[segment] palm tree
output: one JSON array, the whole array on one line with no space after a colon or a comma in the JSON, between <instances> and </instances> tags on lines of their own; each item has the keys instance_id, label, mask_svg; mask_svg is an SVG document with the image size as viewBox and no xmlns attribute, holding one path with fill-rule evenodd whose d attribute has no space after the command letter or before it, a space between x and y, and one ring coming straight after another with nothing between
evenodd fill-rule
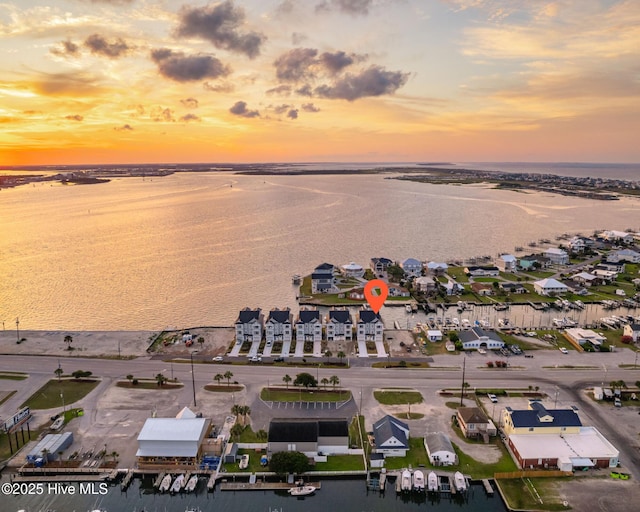
<instances>
[{"instance_id":1,"label":"palm tree","mask_svg":"<svg viewBox=\"0 0 640 512\"><path fill-rule=\"evenodd\" d=\"M291 381L292 381L292 377L290 375L286 374L282 379L285 383L286 385L287 390L288 388L288 386Z\"/></svg>"},{"instance_id":2,"label":"palm tree","mask_svg":"<svg viewBox=\"0 0 640 512\"><path fill-rule=\"evenodd\" d=\"M232 437L236 440L238 439L244 430L244 427L236 422L230 430L230 433Z\"/></svg>"},{"instance_id":3,"label":"palm tree","mask_svg":"<svg viewBox=\"0 0 640 512\"><path fill-rule=\"evenodd\" d=\"M71 344L73 340L71 335L66 335L64 338L64 343L68 344L67 345L67 350L71 350Z\"/></svg>"},{"instance_id":4,"label":"palm tree","mask_svg":"<svg viewBox=\"0 0 640 512\"><path fill-rule=\"evenodd\" d=\"M119 453L116 451L112 451L110 454L110 455L112 458L114 463L117 462L117 458L119 457Z\"/></svg>"},{"instance_id":5,"label":"palm tree","mask_svg":"<svg viewBox=\"0 0 640 512\"><path fill-rule=\"evenodd\" d=\"M328 363L333 354L332 353L330 350L326 350L325 353L325 355L327 359L327 363Z\"/></svg>"},{"instance_id":6,"label":"palm tree","mask_svg":"<svg viewBox=\"0 0 640 512\"><path fill-rule=\"evenodd\" d=\"M63 375L63 370L61 368L57 368L54 372L55 374L58 378L58 382L60 382L61 378L62 373Z\"/></svg>"},{"instance_id":7,"label":"palm tree","mask_svg":"<svg viewBox=\"0 0 640 512\"><path fill-rule=\"evenodd\" d=\"M231 409L231 413L235 416L237 417L240 416L241 405L237 404L234 404Z\"/></svg>"},{"instance_id":8,"label":"palm tree","mask_svg":"<svg viewBox=\"0 0 640 512\"><path fill-rule=\"evenodd\" d=\"M339 351L337 354L337 356L340 362L340 364L342 364L342 360L346 357L346 355L343 351Z\"/></svg>"},{"instance_id":9,"label":"palm tree","mask_svg":"<svg viewBox=\"0 0 640 512\"><path fill-rule=\"evenodd\" d=\"M166 378L162 373L158 373L155 377L158 386L161 387L163 386L167 379Z\"/></svg>"},{"instance_id":10,"label":"palm tree","mask_svg":"<svg viewBox=\"0 0 640 512\"><path fill-rule=\"evenodd\" d=\"M268 436L268 434L265 430L261 429L256 432L256 438L257 436L258 440L263 441L267 440Z\"/></svg>"},{"instance_id":11,"label":"palm tree","mask_svg":"<svg viewBox=\"0 0 640 512\"><path fill-rule=\"evenodd\" d=\"M224 379L225 377L227 379L228 387L230 384L230 380L233 376L233 373L231 371L227 371L224 375Z\"/></svg>"},{"instance_id":12,"label":"palm tree","mask_svg":"<svg viewBox=\"0 0 640 512\"><path fill-rule=\"evenodd\" d=\"M129 379L130 385L133 380L134 376L132 374L128 374L126 377L128 381Z\"/></svg>"},{"instance_id":13,"label":"palm tree","mask_svg":"<svg viewBox=\"0 0 640 512\"><path fill-rule=\"evenodd\" d=\"M336 386L340 384L340 379L336 376L335 375L330 377L329 381L333 386L334 390Z\"/></svg>"},{"instance_id":14,"label":"palm tree","mask_svg":"<svg viewBox=\"0 0 640 512\"><path fill-rule=\"evenodd\" d=\"M326 390L328 383L329 385L329 379L325 377L321 379L321 383L325 388Z\"/></svg>"},{"instance_id":15,"label":"palm tree","mask_svg":"<svg viewBox=\"0 0 640 512\"><path fill-rule=\"evenodd\" d=\"M250 407L246 405L244 405L240 407L240 414L242 415L243 421L243 425L246 425L247 417L248 416L250 415L251 411Z\"/></svg>"},{"instance_id":16,"label":"palm tree","mask_svg":"<svg viewBox=\"0 0 640 512\"><path fill-rule=\"evenodd\" d=\"M221 374L219 373L212 378L218 383L219 386L221 380L225 377Z\"/></svg>"},{"instance_id":17,"label":"palm tree","mask_svg":"<svg viewBox=\"0 0 640 512\"><path fill-rule=\"evenodd\" d=\"M200 344L201 350L205 341L204 337L201 336L197 338L197 342Z\"/></svg>"}]
</instances>

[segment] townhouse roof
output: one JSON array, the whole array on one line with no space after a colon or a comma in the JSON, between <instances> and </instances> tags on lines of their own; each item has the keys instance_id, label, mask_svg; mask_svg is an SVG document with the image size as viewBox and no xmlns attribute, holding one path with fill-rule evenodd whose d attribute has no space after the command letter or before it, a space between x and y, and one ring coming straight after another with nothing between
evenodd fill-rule
<instances>
[{"instance_id":1,"label":"townhouse roof","mask_svg":"<svg viewBox=\"0 0 640 512\"><path fill-rule=\"evenodd\" d=\"M320 320L320 312L317 310L311 310L305 309L300 311L298 317L298 322L302 323L306 323L319 322Z\"/></svg>"},{"instance_id":2,"label":"townhouse roof","mask_svg":"<svg viewBox=\"0 0 640 512\"><path fill-rule=\"evenodd\" d=\"M267 321L272 322L284 324L285 323L291 323L291 313L289 309L284 309L282 310L276 309L270 311L269 316Z\"/></svg>"},{"instance_id":3,"label":"townhouse roof","mask_svg":"<svg viewBox=\"0 0 640 512\"><path fill-rule=\"evenodd\" d=\"M326 262L319 265L314 269L317 270L333 270L335 266Z\"/></svg>"},{"instance_id":4,"label":"townhouse roof","mask_svg":"<svg viewBox=\"0 0 640 512\"><path fill-rule=\"evenodd\" d=\"M330 310L328 315L330 321L334 321L338 323L352 323L352 318L350 312L347 310Z\"/></svg>"},{"instance_id":5,"label":"townhouse roof","mask_svg":"<svg viewBox=\"0 0 640 512\"><path fill-rule=\"evenodd\" d=\"M366 309L359 312L359 323L372 323L377 321L382 322L380 315L371 310Z\"/></svg>"},{"instance_id":6,"label":"townhouse roof","mask_svg":"<svg viewBox=\"0 0 640 512\"><path fill-rule=\"evenodd\" d=\"M380 263L384 265L388 266L393 264L393 261L390 259L382 257L375 257L377 258L372 258L371 261L372 262L375 264Z\"/></svg>"},{"instance_id":7,"label":"townhouse roof","mask_svg":"<svg viewBox=\"0 0 640 512\"><path fill-rule=\"evenodd\" d=\"M275 419L270 422L269 427L268 440L271 442L316 442L319 437L348 437L348 423L346 419L333 419L329 420L317 419Z\"/></svg>"},{"instance_id":8,"label":"townhouse roof","mask_svg":"<svg viewBox=\"0 0 640 512\"><path fill-rule=\"evenodd\" d=\"M556 409L550 410L546 409L542 403L538 401L532 401L530 404L530 409L522 410L513 410L509 407L504 408L509 414L514 427L519 428L544 427L581 427L582 423L577 413L574 409Z\"/></svg>"},{"instance_id":9,"label":"townhouse roof","mask_svg":"<svg viewBox=\"0 0 640 512\"><path fill-rule=\"evenodd\" d=\"M567 286L559 281L553 278L546 278L533 283L543 288L567 288Z\"/></svg>"},{"instance_id":10,"label":"townhouse roof","mask_svg":"<svg viewBox=\"0 0 640 512\"><path fill-rule=\"evenodd\" d=\"M406 266L422 266L422 262L414 258L408 258L401 262L403 267Z\"/></svg>"},{"instance_id":11,"label":"townhouse roof","mask_svg":"<svg viewBox=\"0 0 640 512\"><path fill-rule=\"evenodd\" d=\"M486 331L479 327L474 327L469 330L463 330L458 333L459 338L461 342L465 343L466 342L475 341L484 338L502 342L502 340L495 332L491 331Z\"/></svg>"}]
</instances>

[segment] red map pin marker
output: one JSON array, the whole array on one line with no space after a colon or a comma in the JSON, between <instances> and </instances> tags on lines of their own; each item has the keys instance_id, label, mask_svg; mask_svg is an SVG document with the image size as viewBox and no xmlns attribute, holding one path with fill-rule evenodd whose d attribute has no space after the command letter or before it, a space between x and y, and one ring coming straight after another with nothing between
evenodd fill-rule
<instances>
[{"instance_id":1,"label":"red map pin marker","mask_svg":"<svg viewBox=\"0 0 640 512\"><path fill-rule=\"evenodd\" d=\"M372 310L377 314L384 303L388 295L388 287L386 283L379 279L368 281L364 288L364 294Z\"/></svg>"}]
</instances>

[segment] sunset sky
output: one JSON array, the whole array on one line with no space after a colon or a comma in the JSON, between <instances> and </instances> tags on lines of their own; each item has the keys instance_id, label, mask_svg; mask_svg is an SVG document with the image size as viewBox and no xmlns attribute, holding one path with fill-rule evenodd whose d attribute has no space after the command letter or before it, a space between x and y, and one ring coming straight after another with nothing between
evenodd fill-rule
<instances>
[{"instance_id":1,"label":"sunset sky","mask_svg":"<svg viewBox=\"0 0 640 512\"><path fill-rule=\"evenodd\" d=\"M640 162L640 0L227 0L219 3L200 0L0 0L0 165L184 162L363 161L551 161Z\"/></svg>"}]
</instances>

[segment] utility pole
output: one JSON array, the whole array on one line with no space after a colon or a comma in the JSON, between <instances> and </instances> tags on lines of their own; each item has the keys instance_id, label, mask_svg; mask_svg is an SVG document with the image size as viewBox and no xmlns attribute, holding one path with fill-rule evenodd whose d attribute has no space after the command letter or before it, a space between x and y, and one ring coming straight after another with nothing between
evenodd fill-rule
<instances>
[{"instance_id":1,"label":"utility pole","mask_svg":"<svg viewBox=\"0 0 640 512\"><path fill-rule=\"evenodd\" d=\"M190 353L191 364L192 384L193 393L194 407L197 407L196 397L195 384L194 370L193 361L193 352Z\"/></svg>"},{"instance_id":2,"label":"utility pole","mask_svg":"<svg viewBox=\"0 0 640 512\"><path fill-rule=\"evenodd\" d=\"M462 374L461 391L460 405L462 408L463 404L464 390L465 376L466 356L464 360L463 358L463 370Z\"/></svg>"},{"instance_id":3,"label":"utility pole","mask_svg":"<svg viewBox=\"0 0 640 512\"><path fill-rule=\"evenodd\" d=\"M21 340L20 339L19 325L20 321L19 322L19 317L16 317L16 325L17 337L17 341Z\"/></svg>"}]
</instances>

